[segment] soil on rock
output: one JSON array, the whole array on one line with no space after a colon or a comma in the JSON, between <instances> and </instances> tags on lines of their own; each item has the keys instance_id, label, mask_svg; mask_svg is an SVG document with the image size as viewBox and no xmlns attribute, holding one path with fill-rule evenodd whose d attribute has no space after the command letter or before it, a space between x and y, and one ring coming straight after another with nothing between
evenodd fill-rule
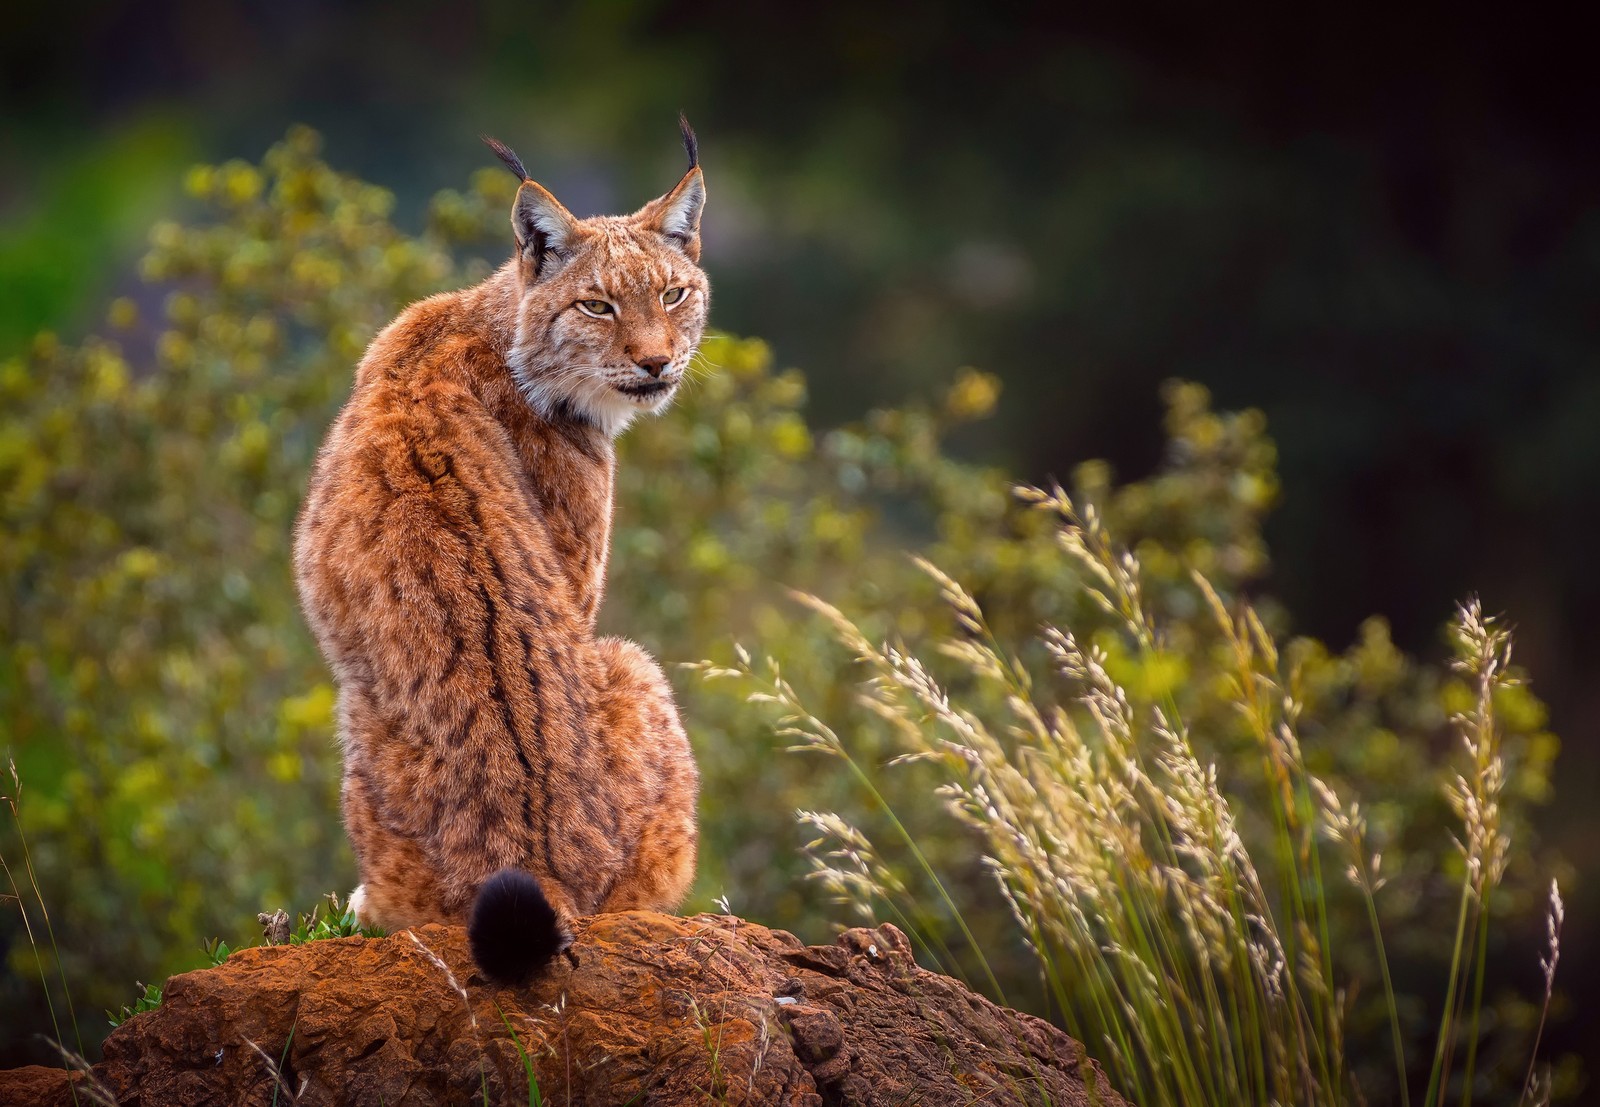
<instances>
[{"instance_id":1,"label":"soil on rock","mask_svg":"<svg viewBox=\"0 0 1600 1107\"><path fill-rule=\"evenodd\" d=\"M382 939L348 938L240 951L221 966L173 977L160 1008L130 1019L108 1037L94 1079L123 1107L186 1107L219 1104L384 1104L392 1106L529 1103L523 1052L531 1059L543 1103L563 1104L892 1105L1123 1104L1079 1044L1042 1020L996 1006L951 979L917 967L904 934L891 926L846 931L833 946L805 946L792 935L726 916L675 917L638 912L579 919L574 946L527 988L497 988L475 973L461 928L429 926ZM66 1073L31 1067L0 1074L0 1104L71 1104Z\"/></svg>"}]
</instances>

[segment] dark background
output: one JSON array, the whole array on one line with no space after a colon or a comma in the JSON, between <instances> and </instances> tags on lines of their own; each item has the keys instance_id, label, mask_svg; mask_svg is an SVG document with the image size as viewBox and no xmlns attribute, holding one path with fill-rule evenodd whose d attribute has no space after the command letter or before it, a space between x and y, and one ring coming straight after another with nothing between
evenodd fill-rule
<instances>
[{"instance_id":1,"label":"dark background","mask_svg":"<svg viewBox=\"0 0 1600 1107\"><path fill-rule=\"evenodd\" d=\"M128 284L149 221L184 209L179 184L190 162L256 157L294 121L323 131L329 160L397 192L402 219L488 161L475 136L493 132L521 151L532 172L580 213L634 207L674 179L674 114L682 107L699 129L710 192L706 248L721 329L762 336L813 380L813 417L824 425L940 385L969 363L1000 374L1007 388L996 423L965 446L1032 479L1102 455L1133 476L1154 465L1160 445L1158 383L1175 375L1211 386L1221 407L1261 406L1280 447L1284 502L1268 528L1275 566L1267 585L1295 614L1295 628L1341 647L1369 613L1386 614L1401 647L1435 657L1451 602L1475 590L1516 623L1520 651L1565 743L1545 830L1575 866L1562 978L1576 996L1600 982L1600 964L1584 942L1598 901L1585 875L1600 872L1593 798L1600 783L1599 578L1589 535L1600 483L1600 98L1591 37L1546 11L1435 5L1250 9L1105 6L1093 13L966 5L806 10L788 5L609 3L574 6L170 2L71 5L22 0L0 14L0 356L44 326L77 335ZM1578 1016L1551 1049L1591 1048L1596 1025Z\"/></svg>"}]
</instances>

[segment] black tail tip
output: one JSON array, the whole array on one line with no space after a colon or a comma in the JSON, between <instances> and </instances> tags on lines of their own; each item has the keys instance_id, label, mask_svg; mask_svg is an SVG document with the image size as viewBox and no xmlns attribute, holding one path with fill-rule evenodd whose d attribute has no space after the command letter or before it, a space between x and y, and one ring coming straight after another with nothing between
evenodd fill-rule
<instances>
[{"instance_id":1,"label":"black tail tip","mask_svg":"<svg viewBox=\"0 0 1600 1107\"><path fill-rule=\"evenodd\" d=\"M524 985L569 942L559 917L542 892L538 881L524 869L506 868L491 876L479 889L468 921L468 938L473 959L481 971L498 984Z\"/></svg>"}]
</instances>

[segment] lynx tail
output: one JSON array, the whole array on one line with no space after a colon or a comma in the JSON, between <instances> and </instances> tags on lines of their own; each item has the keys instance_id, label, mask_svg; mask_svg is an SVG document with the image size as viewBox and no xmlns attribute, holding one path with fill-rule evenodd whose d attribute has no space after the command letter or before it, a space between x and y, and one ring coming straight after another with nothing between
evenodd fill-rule
<instances>
[{"instance_id":1,"label":"lynx tail","mask_svg":"<svg viewBox=\"0 0 1600 1107\"><path fill-rule=\"evenodd\" d=\"M506 867L487 880L478 891L467 926L472 957L480 969L495 982L508 985L524 985L571 941L535 877L524 870Z\"/></svg>"}]
</instances>

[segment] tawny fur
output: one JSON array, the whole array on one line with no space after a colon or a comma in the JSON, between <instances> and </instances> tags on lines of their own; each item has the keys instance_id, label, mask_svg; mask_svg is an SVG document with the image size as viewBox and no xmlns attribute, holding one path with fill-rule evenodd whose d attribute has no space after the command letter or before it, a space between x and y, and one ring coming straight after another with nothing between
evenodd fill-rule
<instances>
[{"instance_id":1,"label":"tawny fur","mask_svg":"<svg viewBox=\"0 0 1600 1107\"><path fill-rule=\"evenodd\" d=\"M576 220L532 180L523 183L512 215L518 255L479 286L431 297L406 309L371 345L357 371L353 393L320 450L296 532L295 571L304 610L338 682L344 818L360 868L360 921L391 929L431 922L462 923L483 880L504 867L527 869L561 917L635 908L672 910L688 890L695 868L697 773L668 682L654 660L631 641L594 635L605 579L612 511L615 436L637 414L665 406L702 336L709 288L697 264L704 183L694 164L675 190L631 216ZM614 311L597 319L578 304L604 300Z\"/></svg>"}]
</instances>

